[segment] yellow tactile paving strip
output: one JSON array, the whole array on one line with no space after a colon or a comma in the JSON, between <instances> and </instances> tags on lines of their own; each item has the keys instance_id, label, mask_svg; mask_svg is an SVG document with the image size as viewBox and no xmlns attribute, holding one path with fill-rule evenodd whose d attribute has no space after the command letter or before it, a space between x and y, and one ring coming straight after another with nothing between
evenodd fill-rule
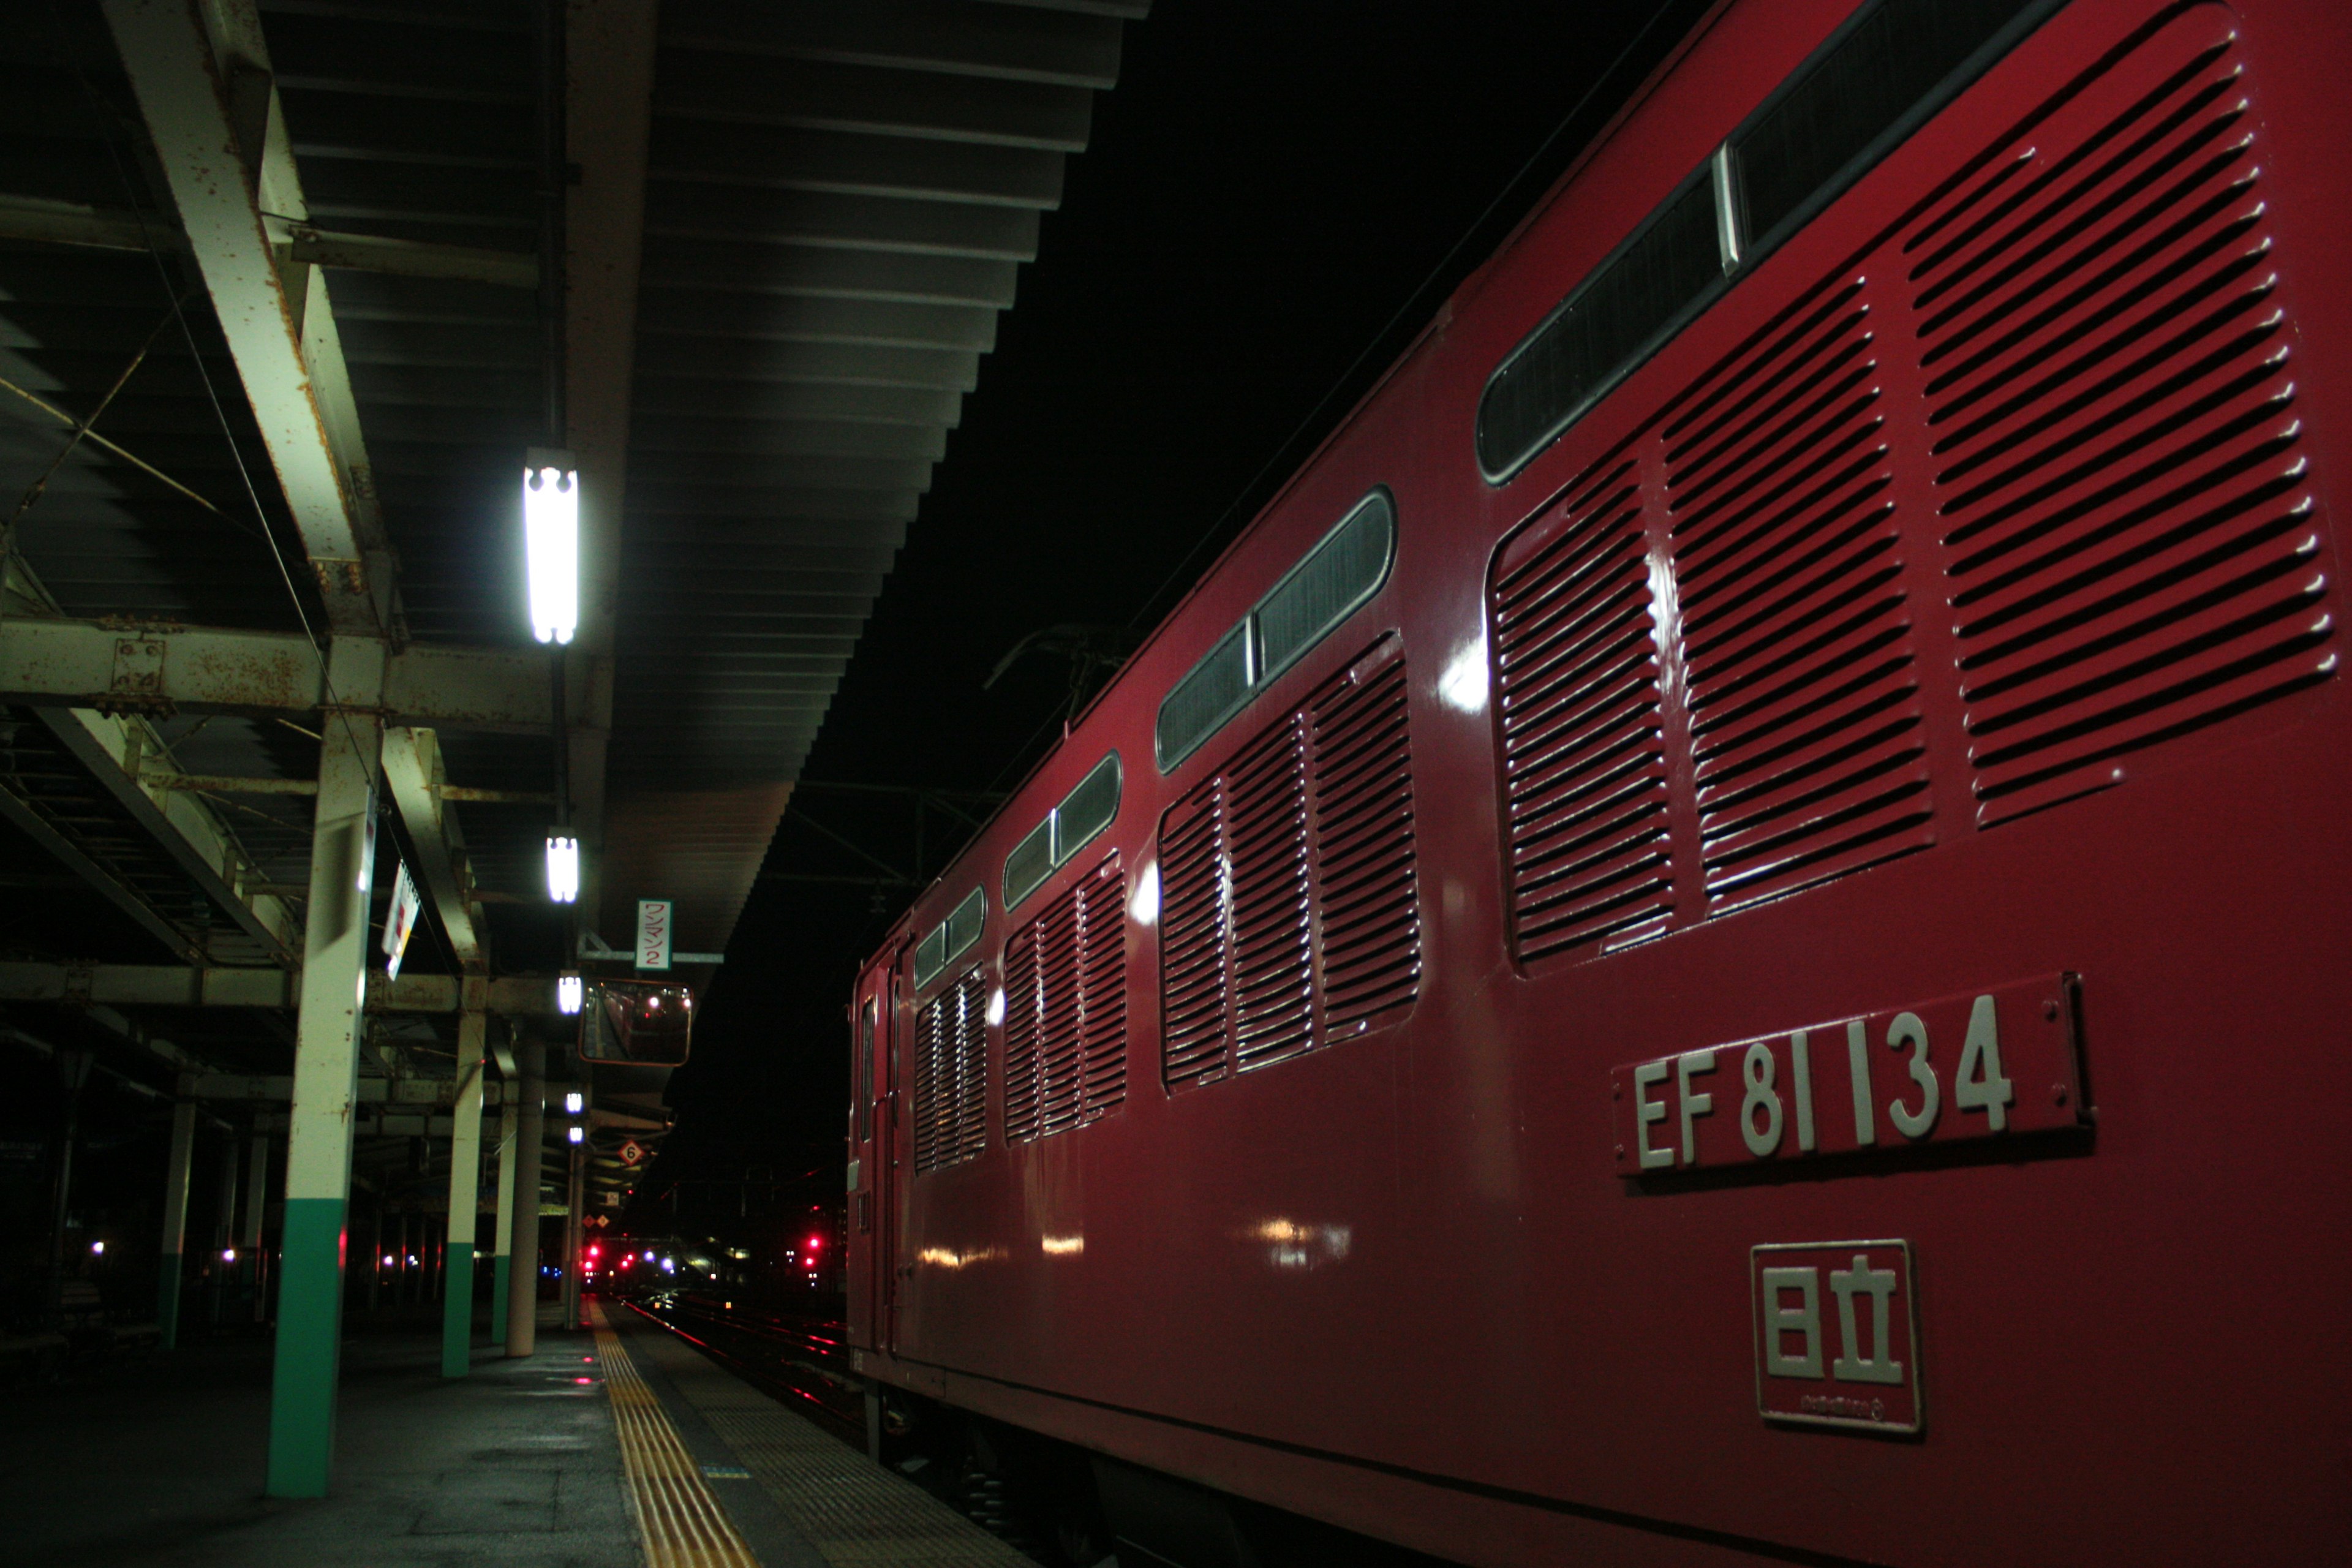
<instances>
[{"instance_id":1,"label":"yellow tactile paving strip","mask_svg":"<svg viewBox=\"0 0 2352 1568\"><path fill-rule=\"evenodd\" d=\"M637 1343L751 1471L789 1521L835 1568L1035 1568L1032 1561L901 1477L880 1468L661 1331L648 1330Z\"/></svg>"},{"instance_id":2,"label":"yellow tactile paving strip","mask_svg":"<svg viewBox=\"0 0 2352 1568\"><path fill-rule=\"evenodd\" d=\"M759 1560L744 1542L712 1493L655 1394L639 1375L599 1304L593 1307L595 1337L649 1568L760 1568Z\"/></svg>"}]
</instances>

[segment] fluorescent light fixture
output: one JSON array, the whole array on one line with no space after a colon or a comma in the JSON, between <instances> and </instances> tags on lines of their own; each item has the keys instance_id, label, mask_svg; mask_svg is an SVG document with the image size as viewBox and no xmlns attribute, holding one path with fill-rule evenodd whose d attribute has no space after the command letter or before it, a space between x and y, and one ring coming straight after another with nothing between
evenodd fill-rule
<instances>
[{"instance_id":1,"label":"fluorescent light fixture","mask_svg":"<svg viewBox=\"0 0 2352 1568\"><path fill-rule=\"evenodd\" d=\"M565 1094L565 1110L567 1114L577 1116L584 1110L584 1097L580 1091L570 1091Z\"/></svg>"},{"instance_id":2,"label":"fluorescent light fixture","mask_svg":"<svg viewBox=\"0 0 2352 1568\"><path fill-rule=\"evenodd\" d=\"M568 1139L569 1142L575 1145L583 1143L584 1140L584 1130L580 1126L575 1124L568 1128Z\"/></svg>"},{"instance_id":3,"label":"fluorescent light fixture","mask_svg":"<svg viewBox=\"0 0 2352 1568\"><path fill-rule=\"evenodd\" d=\"M527 454L522 493L527 552L530 617L536 639L541 643L570 644L577 628L579 598L578 480L575 463L569 452L533 448Z\"/></svg>"},{"instance_id":4,"label":"fluorescent light fixture","mask_svg":"<svg viewBox=\"0 0 2352 1568\"><path fill-rule=\"evenodd\" d=\"M577 1016L582 1012L584 1003L584 987L582 976L576 973L565 973L559 976L558 1003L560 1012L566 1016Z\"/></svg>"},{"instance_id":5,"label":"fluorescent light fixture","mask_svg":"<svg viewBox=\"0 0 2352 1568\"><path fill-rule=\"evenodd\" d=\"M576 901L580 889L580 851L577 837L551 830L546 839L546 858L548 890L551 902L569 904Z\"/></svg>"}]
</instances>

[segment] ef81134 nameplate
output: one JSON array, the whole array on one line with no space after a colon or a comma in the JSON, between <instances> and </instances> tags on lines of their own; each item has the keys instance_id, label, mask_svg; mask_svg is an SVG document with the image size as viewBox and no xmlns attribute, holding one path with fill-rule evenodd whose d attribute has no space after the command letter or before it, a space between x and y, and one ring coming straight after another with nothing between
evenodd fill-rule
<instances>
[{"instance_id":1,"label":"ef81134 nameplate","mask_svg":"<svg viewBox=\"0 0 2352 1568\"><path fill-rule=\"evenodd\" d=\"M2009 1137L2086 1125L2075 1033L2075 980L2062 974L1951 995L1907 1008L1874 1013L1621 1066L1612 1072L1616 1169L1627 1177Z\"/></svg>"}]
</instances>

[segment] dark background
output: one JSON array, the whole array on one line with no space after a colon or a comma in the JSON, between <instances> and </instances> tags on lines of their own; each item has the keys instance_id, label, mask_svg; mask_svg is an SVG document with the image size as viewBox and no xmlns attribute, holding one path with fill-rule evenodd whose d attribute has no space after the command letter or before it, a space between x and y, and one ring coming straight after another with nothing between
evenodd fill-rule
<instances>
[{"instance_id":1,"label":"dark background","mask_svg":"<svg viewBox=\"0 0 2352 1568\"><path fill-rule=\"evenodd\" d=\"M1003 792L1045 752L1072 702L1069 660L1031 653L985 691L986 673L1024 637L1062 622L1099 626L1116 652L1162 616L1543 193L1705 8L1703 0L1643 4L1378 4L1169 0L1129 30L1122 81L1097 102L1093 145L1071 162L1063 207L1045 216L1039 260L1030 267L805 770L807 780ZM908 807L813 788L795 797L708 996L689 1065L672 1080L678 1125L641 1191L636 1220L697 1230L782 1223L839 1199L847 1088L845 1005L856 967L910 900L908 890L784 880L874 870L808 826L812 817L897 866L915 867ZM919 874L936 874L956 846L933 819Z\"/></svg>"}]
</instances>

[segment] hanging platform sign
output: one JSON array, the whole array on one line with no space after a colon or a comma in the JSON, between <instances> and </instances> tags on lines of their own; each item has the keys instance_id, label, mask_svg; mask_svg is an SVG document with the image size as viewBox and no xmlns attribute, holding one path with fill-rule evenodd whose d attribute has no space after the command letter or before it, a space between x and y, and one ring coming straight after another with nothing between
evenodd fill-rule
<instances>
[{"instance_id":1,"label":"hanging platform sign","mask_svg":"<svg viewBox=\"0 0 2352 1568\"><path fill-rule=\"evenodd\" d=\"M387 980L396 978L421 909L421 898L407 868L404 863L399 866L394 884L391 906L383 931L382 949L385 956L385 973Z\"/></svg>"},{"instance_id":2,"label":"hanging platform sign","mask_svg":"<svg viewBox=\"0 0 2352 1568\"><path fill-rule=\"evenodd\" d=\"M666 972L671 968L674 902L667 900L642 900L638 901L635 951L635 967L642 971Z\"/></svg>"}]
</instances>

